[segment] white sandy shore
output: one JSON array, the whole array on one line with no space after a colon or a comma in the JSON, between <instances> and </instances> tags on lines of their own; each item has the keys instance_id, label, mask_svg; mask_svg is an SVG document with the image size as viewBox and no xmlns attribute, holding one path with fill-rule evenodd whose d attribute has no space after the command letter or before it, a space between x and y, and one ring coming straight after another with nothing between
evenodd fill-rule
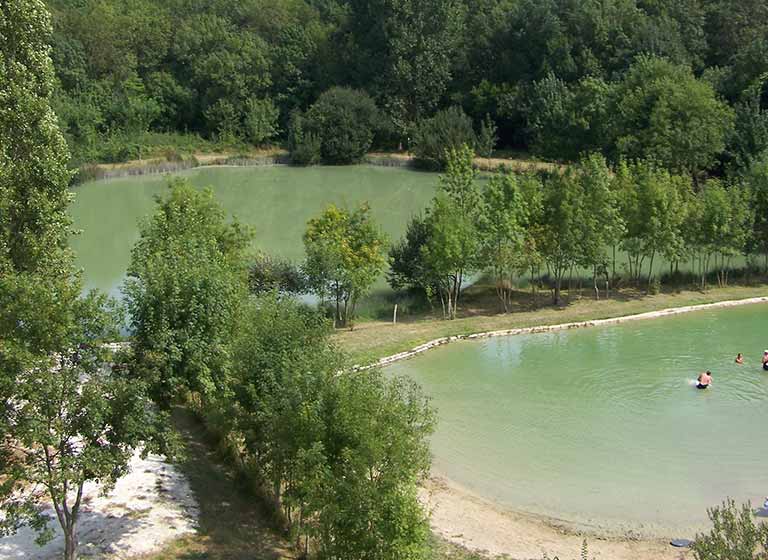
<instances>
[{"instance_id":1,"label":"white sandy shore","mask_svg":"<svg viewBox=\"0 0 768 560\"><path fill-rule=\"evenodd\" d=\"M585 536L577 533L553 520L529 514L508 511L441 476L433 476L423 487L419 497L431 515L430 519L433 531L446 540L472 551L493 557L498 556L520 560L541 560L545 554L552 558L556 556L563 560L579 559L583 540L587 539L590 559L621 560L679 560L693 557L689 550L671 547L667 541Z\"/></svg>"},{"instance_id":2,"label":"white sandy shore","mask_svg":"<svg viewBox=\"0 0 768 560\"><path fill-rule=\"evenodd\" d=\"M195 532L198 513L198 506L186 478L174 467L164 461L162 457L150 455L147 459L141 459L137 454L132 459L130 473L118 481L114 489L107 496L102 496L96 483L85 487L81 519L78 531L81 557L122 559L149 553L159 549L165 544L184 535ZM36 533L25 527L12 537L0 538L0 559L28 559L51 560L62 558L64 539L56 521L52 520L50 526L56 529L56 536L52 542L41 548L34 543Z\"/></svg>"}]
</instances>

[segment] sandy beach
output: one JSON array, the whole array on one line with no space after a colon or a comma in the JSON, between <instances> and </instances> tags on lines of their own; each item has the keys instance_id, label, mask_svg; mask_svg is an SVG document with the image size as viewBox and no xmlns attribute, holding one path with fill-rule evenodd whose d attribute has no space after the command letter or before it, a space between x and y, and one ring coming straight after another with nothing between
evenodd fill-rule
<instances>
[{"instance_id":1,"label":"sandy beach","mask_svg":"<svg viewBox=\"0 0 768 560\"><path fill-rule=\"evenodd\" d=\"M420 498L430 514L432 530L444 539L474 552L478 552L491 557L501 557L519 560L541 560L545 554L552 558L557 556L561 560L571 560L580 557L583 540L587 540L590 558L610 560L674 560L694 558L688 549L673 548L667 541L595 536L582 534L554 520L525 513L508 511L487 500L472 493L441 475L434 474L422 487Z\"/></svg>"}]
</instances>

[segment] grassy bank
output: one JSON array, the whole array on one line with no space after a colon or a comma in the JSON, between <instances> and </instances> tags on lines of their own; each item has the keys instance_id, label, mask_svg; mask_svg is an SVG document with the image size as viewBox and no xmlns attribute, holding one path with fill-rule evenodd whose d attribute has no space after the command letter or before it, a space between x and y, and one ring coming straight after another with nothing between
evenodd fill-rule
<instances>
[{"instance_id":1,"label":"grassy bank","mask_svg":"<svg viewBox=\"0 0 768 560\"><path fill-rule=\"evenodd\" d=\"M736 286L705 291L685 291L647 295L636 290L626 289L614 294L611 298L598 300L573 295L569 302L559 307L547 305L548 300L543 293L535 302L529 294L518 294L513 312L505 314L494 313L492 309L498 307L493 300L493 296L486 287L479 287L468 290L463 305L463 316L453 321L445 321L432 312L423 316L394 324L390 321L373 321L360 323L352 330L338 331L334 336L335 341L348 352L354 363L360 365L372 363L382 357L409 350L419 345L441 337L470 334L497 330L610 318L670 308L710 303L768 295L768 285L763 284L754 286Z\"/></svg>"}]
</instances>

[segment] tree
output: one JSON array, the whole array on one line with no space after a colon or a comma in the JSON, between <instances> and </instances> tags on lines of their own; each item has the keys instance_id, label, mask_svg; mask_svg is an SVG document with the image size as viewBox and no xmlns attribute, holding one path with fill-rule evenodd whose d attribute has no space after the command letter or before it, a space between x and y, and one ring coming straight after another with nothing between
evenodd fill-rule
<instances>
[{"instance_id":1,"label":"tree","mask_svg":"<svg viewBox=\"0 0 768 560\"><path fill-rule=\"evenodd\" d=\"M81 511L83 487L88 482L101 482L106 489L124 474L134 449L144 442L146 451L155 449L163 417L154 415L143 384L103 367L107 357L102 342L114 336L118 326L106 298L97 294L81 297L82 285L72 265L72 255L66 246L70 232L68 184L72 174L67 170L68 152L50 105L53 76L48 44L50 37L49 16L43 3L37 0L0 3L0 97L5 101L0 114L0 341L0 470L0 508L3 512L0 534L14 533L24 523L38 531L41 545L53 536L42 507L51 502L65 538L65 560L77 558L77 526Z\"/></svg>"},{"instance_id":2,"label":"tree","mask_svg":"<svg viewBox=\"0 0 768 560\"><path fill-rule=\"evenodd\" d=\"M448 319L456 319L458 304L464 278L473 271L477 263L479 248L477 225L481 199L476 184L476 172L473 166L473 151L466 144L458 149L452 149L447 152L447 164L446 173L440 177L439 193L435 198L427 216L427 222L429 227L428 242L421 248L422 257L430 279L433 279L442 304L444 317Z\"/></svg>"},{"instance_id":3,"label":"tree","mask_svg":"<svg viewBox=\"0 0 768 560\"><path fill-rule=\"evenodd\" d=\"M644 161L632 164L620 163L615 181L620 210L625 222L625 231L620 245L627 254L630 277L640 281L646 258L649 262L648 280L650 285L653 274L653 261L657 255L664 255L670 260L678 260L683 246L682 228L686 216L683 204L690 189L690 180L670 173L660 168L653 162Z\"/></svg>"},{"instance_id":4,"label":"tree","mask_svg":"<svg viewBox=\"0 0 768 560\"><path fill-rule=\"evenodd\" d=\"M247 273L244 256L251 238L250 232L236 223L227 223L222 209L214 199L211 190L197 191L180 179L169 184L169 194L164 198L157 197L155 212L142 225L139 239L132 251L131 263L123 290L127 299L134 339L135 367L152 385L156 399L165 407L184 392L195 392L203 399L214 399L227 385L231 333L238 320L240 305L247 291Z\"/></svg>"},{"instance_id":5,"label":"tree","mask_svg":"<svg viewBox=\"0 0 768 560\"><path fill-rule=\"evenodd\" d=\"M375 129L379 120L378 110L373 100L363 91L337 87L324 92L305 114L304 126L319 137L321 156L324 162L334 164L347 164L361 161L372 145Z\"/></svg>"},{"instance_id":6,"label":"tree","mask_svg":"<svg viewBox=\"0 0 768 560\"><path fill-rule=\"evenodd\" d=\"M38 532L37 542L42 545L54 536L43 508L50 501L65 536L65 560L76 560L78 551L77 529L83 503L83 490L86 483L99 481L102 491L109 490L127 471L134 450L140 447L145 455L150 451L168 452L168 440L162 437L169 420L166 415L155 413L145 383L132 375L104 366L110 359L103 343L117 337L118 325L105 297L93 294L74 303L60 300L51 292L36 292L28 286L25 300L6 301L7 285L0 286L0 301L11 306L5 312L29 323L31 327L60 328L47 334L61 350L57 355L30 352L24 337L5 337L0 363L6 373L12 364L13 393L3 396L0 423L4 436L0 443L0 466L4 478L0 487L0 506L5 514L0 524L0 534L12 532L27 523ZM40 313L37 306L46 306L46 313Z\"/></svg>"},{"instance_id":7,"label":"tree","mask_svg":"<svg viewBox=\"0 0 768 560\"><path fill-rule=\"evenodd\" d=\"M400 379L389 380L378 371L338 374L346 362L329 340L329 325L318 313L291 300L270 296L258 299L246 308L246 319L235 346L235 371L236 423L254 465L280 504L299 547L307 550L310 538L322 558L425 559L428 525L416 495L417 484L428 472L430 460L427 439L434 426L434 413L414 383Z\"/></svg>"},{"instance_id":8,"label":"tree","mask_svg":"<svg viewBox=\"0 0 768 560\"><path fill-rule=\"evenodd\" d=\"M56 263L66 251L70 219L66 211L71 197L66 187L72 175L67 166L69 154L50 105L54 79L49 43L51 30L48 14L43 3L36 0L23 0L12 3L4 2L0 7L0 96L4 100L0 118L0 245L14 270L23 273L50 267L64 270L66 263Z\"/></svg>"},{"instance_id":9,"label":"tree","mask_svg":"<svg viewBox=\"0 0 768 560\"><path fill-rule=\"evenodd\" d=\"M707 534L699 534L694 541L692 548L696 560L718 560L722 558L737 560L757 560L765 557L768 552L768 525L761 523L755 523L752 508L748 503L738 508L733 500L727 500L722 505L708 510L708 514L713 526L712 530Z\"/></svg>"},{"instance_id":10,"label":"tree","mask_svg":"<svg viewBox=\"0 0 768 560\"><path fill-rule=\"evenodd\" d=\"M609 259L607 251L618 244L624 229L624 224L612 185L611 173L603 156L595 154L584 158L579 162L576 173L583 189L583 215L581 223L582 231L581 265L592 269L593 286L595 297L599 299L599 290L597 280L599 274L603 274L608 282L608 271Z\"/></svg>"},{"instance_id":11,"label":"tree","mask_svg":"<svg viewBox=\"0 0 768 560\"><path fill-rule=\"evenodd\" d=\"M496 292L503 306L504 312L509 312L516 273L523 267L523 256L526 233L524 227L528 220L528 210L516 176L505 173L497 173L492 177L483 190L483 205L479 219L479 233L481 240L482 260L493 274L495 280Z\"/></svg>"},{"instance_id":12,"label":"tree","mask_svg":"<svg viewBox=\"0 0 768 560\"><path fill-rule=\"evenodd\" d=\"M334 323L338 326L347 326L354 317L356 305L360 297L367 292L382 272L385 264L384 251L386 239L371 219L369 207L365 203L352 213L332 205L328 206L321 216L310 220L304 235L304 244L307 257L304 268L309 284L317 295L323 298L330 296L335 303Z\"/></svg>"},{"instance_id":13,"label":"tree","mask_svg":"<svg viewBox=\"0 0 768 560\"><path fill-rule=\"evenodd\" d=\"M417 160L422 166L432 169L442 169L446 167L448 155L451 150L459 150L462 146L475 147L476 139L471 120L459 106L453 106L435 114L434 116L419 123L415 134L413 150Z\"/></svg>"},{"instance_id":14,"label":"tree","mask_svg":"<svg viewBox=\"0 0 768 560\"><path fill-rule=\"evenodd\" d=\"M423 215L416 215L408 222L404 236L400 241L392 245L389 251L389 269L387 273L387 279L393 290L416 289L422 289L430 299L433 289L432 280L429 275L429 270L425 267L422 257L422 248L428 243L430 231L429 223L427 217Z\"/></svg>"},{"instance_id":15,"label":"tree","mask_svg":"<svg viewBox=\"0 0 768 560\"><path fill-rule=\"evenodd\" d=\"M745 178L745 183L751 192L753 197L752 204L754 211L754 220L751 234L749 238L749 244L752 253L764 254L766 261L765 267L768 271L768 153L763 159L754 163L750 168Z\"/></svg>"},{"instance_id":16,"label":"tree","mask_svg":"<svg viewBox=\"0 0 768 560\"><path fill-rule=\"evenodd\" d=\"M255 145L262 145L275 137L279 132L278 123L279 111L272 100L268 98L262 99L250 99L245 102L245 112L243 128L247 139Z\"/></svg>"},{"instance_id":17,"label":"tree","mask_svg":"<svg viewBox=\"0 0 768 560\"><path fill-rule=\"evenodd\" d=\"M525 111L531 133L531 147L534 152L543 156L561 160L575 160L583 154L604 149L610 130L609 122L610 98L614 86L598 78L588 77L570 85L559 79L552 73L532 85Z\"/></svg>"},{"instance_id":18,"label":"tree","mask_svg":"<svg viewBox=\"0 0 768 560\"><path fill-rule=\"evenodd\" d=\"M478 149L483 156L489 159L491 158L495 147L499 140L497 133L497 126L487 113L481 124L480 131L477 138Z\"/></svg>"},{"instance_id":19,"label":"tree","mask_svg":"<svg viewBox=\"0 0 768 560\"><path fill-rule=\"evenodd\" d=\"M689 68L673 64L664 59L640 55L617 87L615 99L616 129L615 149L617 154L632 159L653 158L666 169L695 176L701 171L709 168L725 147L725 142L733 123L733 111L724 103L718 99L710 85L695 78Z\"/></svg>"},{"instance_id":20,"label":"tree","mask_svg":"<svg viewBox=\"0 0 768 560\"><path fill-rule=\"evenodd\" d=\"M258 253L249 267L248 278L250 292L257 295L275 291L280 294L289 295L303 294L306 290L306 279L300 267L290 261L264 253Z\"/></svg>"},{"instance_id":21,"label":"tree","mask_svg":"<svg viewBox=\"0 0 768 560\"><path fill-rule=\"evenodd\" d=\"M582 247L583 193L580 183L571 171L553 173L544 182L542 225L541 236L539 248L548 270L554 281L553 303L558 306L561 302L562 278L582 257Z\"/></svg>"},{"instance_id":22,"label":"tree","mask_svg":"<svg viewBox=\"0 0 768 560\"><path fill-rule=\"evenodd\" d=\"M352 80L361 85L375 84L374 89L381 92L383 103L400 130L401 136L406 136L411 125L422 119L436 109L451 80L454 54L458 48L465 17L465 6L460 0L374 0L355 0L350 3L351 14L348 20L353 44L348 46L353 51Z\"/></svg>"}]
</instances>

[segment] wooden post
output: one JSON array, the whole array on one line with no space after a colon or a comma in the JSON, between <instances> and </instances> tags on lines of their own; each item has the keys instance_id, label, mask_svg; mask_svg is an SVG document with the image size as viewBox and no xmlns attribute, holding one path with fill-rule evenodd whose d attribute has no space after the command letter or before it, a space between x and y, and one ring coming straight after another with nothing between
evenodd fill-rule
<instances>
[{"instance_id":1,"label":"wooden post","mask_svg":"<svg viewBox=\"0 0 768 560\"><path fill-rule=\"evenodd\" d=\"M396 324L397 322L397 316L398 304L395 304L394 308L393 317L393 324Z\"/></svg>"}]
</instances>

